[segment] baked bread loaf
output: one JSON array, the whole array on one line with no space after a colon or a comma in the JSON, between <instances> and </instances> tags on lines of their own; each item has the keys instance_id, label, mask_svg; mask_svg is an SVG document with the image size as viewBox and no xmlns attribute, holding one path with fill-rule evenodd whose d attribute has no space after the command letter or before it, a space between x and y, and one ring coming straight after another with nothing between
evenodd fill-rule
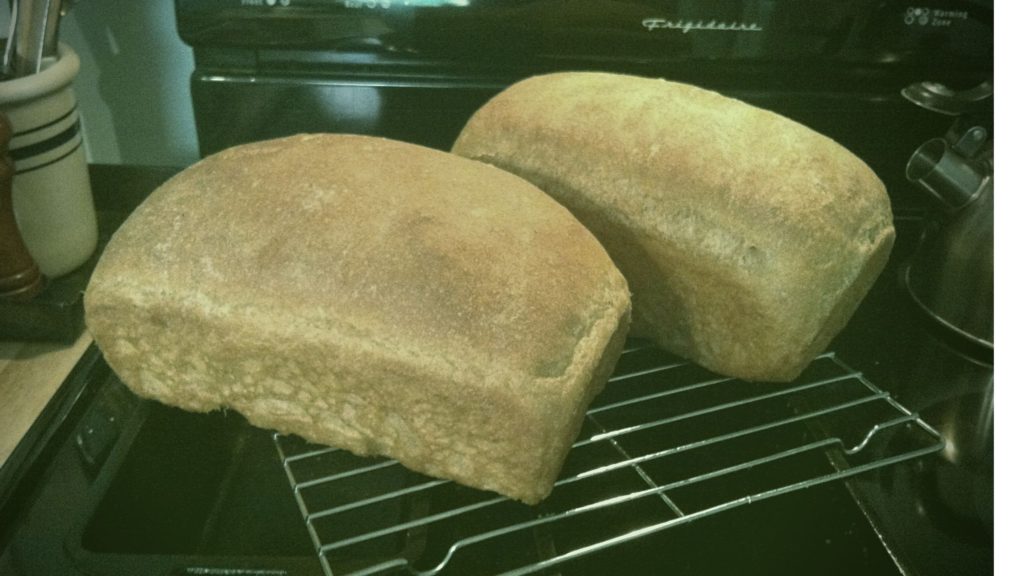
<instances>
[{"instance_id":1,"label":"baked bread loaf","mask_svg":"<svg viewBox=\"0 0 1024 576\"><path fill-rule=\"evenodd\" d=\"M87 326L115 373L139 395L198 412L230 407L255 424L358 453L389 455L412 469L535 504L549 493L591 400L608 378L628 332L629 294L625 281L597 240L564 208L524 180L482 163L414 145L370 137L338 135L304 135L240 146L208 157L170 179L133 212L105 248L84 297Z\"/></svg>"},{"instance_id":2,"label":"baked bread loaf","mask_svg":"<svg viewBox=\"0 0 1024 576\"><path fill-rule=\"evenodd\" d=\"M455 154L488 162L530 180L570 209L600 239L629 282L633 297L633 332L722 374L754 380L783 381L794 379L846 323L886 263L894 238L890 204L884 185L864 163L834 141L782 116L687 84L602 73L558 73L526 79L497 95L471 118L454 145Z\"/></svg>"}]
</instances>

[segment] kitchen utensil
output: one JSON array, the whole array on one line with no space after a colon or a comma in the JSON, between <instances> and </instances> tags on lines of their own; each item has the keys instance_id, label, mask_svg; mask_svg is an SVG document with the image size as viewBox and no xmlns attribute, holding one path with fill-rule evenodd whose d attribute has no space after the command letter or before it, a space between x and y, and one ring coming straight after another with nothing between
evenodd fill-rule
<instances>
[{"instance_id":1,"label":"kitchen utensil","mask_svg":"<svg viewBox=\"0 0 1024 576\"><path fill-rule=\"evenodd\" d=\"M58 34L59 22L63 11L62 0L15 0L12 4L11 22L7 45L5 45L2 77L9 78L21 77L39 73L43 68L48 60L58 58Z\"/></svg>"}]
</instances>

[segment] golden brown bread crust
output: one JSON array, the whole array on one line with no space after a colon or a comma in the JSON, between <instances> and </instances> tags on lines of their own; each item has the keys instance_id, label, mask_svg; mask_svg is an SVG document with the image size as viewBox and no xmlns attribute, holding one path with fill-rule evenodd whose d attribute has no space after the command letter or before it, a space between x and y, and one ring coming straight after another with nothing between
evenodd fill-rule
<instances>
[{"instance_id":1,"label":"golden brown bread crust","mask_svg":"<svg viewBox=\"0 0 1024 576\"><path fill-rule=\"evenodd\" d=\"M789 380L797 376L845 324L886 263L894 237L890 204L883 184L865 164L834 141L784 117L691 85L601 73L558 73L526 79L496 96L473 116L452 148L456 154L488 162L526 178L568 207L600 239L626 277L634 296L634 332L723 374L758 380Z\"/></svg>"},{"instance_id":2,"label":"golden brown bread crust","mask_svg":"<svg viewBox=\"0 0 1024 576\"><path fill-rule=\"evenodd\" d=\"M112 238L97 267L85 297L87 326L115 372L138 394L193 410L233 407L256 424L366 454L388 454L411 468L533 503L547 495L592 398L602 387L621 348L629 318L629 294L624 280L596 239L563 208L529 183L495 168L438 151L377 138L333 135L305 135L237 147L205 159L176 176L149 197Z\"/></svg>"}]
</instances>

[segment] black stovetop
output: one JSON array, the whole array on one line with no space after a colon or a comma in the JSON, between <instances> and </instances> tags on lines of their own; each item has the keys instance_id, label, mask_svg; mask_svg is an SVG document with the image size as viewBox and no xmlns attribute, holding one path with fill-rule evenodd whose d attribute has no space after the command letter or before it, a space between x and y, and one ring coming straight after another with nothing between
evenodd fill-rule
<instances>
[{"instance_id":1,"label":"black stovetop","mask_svg":"<svg viewBox=\"0 0 1024 576\"><path fill-rule=\"evenodd\" d=\"M0 574L321 574L322 568L280 457L280 440L229 412L194 414L139 399L122 386L94 348L90 349L0 474ZM992 436L985 426L991 398L991 366L958 353L930 330L904 299L897 274L914 249L921 222L918 213L898 215L898 243L889 266L834 347L839 357L942 432L948 445L942 452L868 472L849 480L817 485L705 517L558 566L549 573L592 573L975 574L992 571ZM94 168L98 209L111 227L170 171L147 172L117 167ZM578 525L571 534L531 533L528 549L537 550L588 529ZM615 520L628 532L632 518L600 519L601 525ZM374 518L350 516L351 522L373 524ZM351 566L344 558L329 566ZM429 547L416 550L429 558Z\"/></svg>"}]
</instances>

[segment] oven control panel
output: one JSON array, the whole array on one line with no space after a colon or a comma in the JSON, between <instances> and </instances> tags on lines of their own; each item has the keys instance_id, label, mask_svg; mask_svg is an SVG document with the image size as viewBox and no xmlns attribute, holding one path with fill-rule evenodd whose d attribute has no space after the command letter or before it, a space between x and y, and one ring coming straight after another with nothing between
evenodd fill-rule
<instances>
[{"instance_id":1,"label":"oven control panel","mask_svg":"<svg viewBox=\"0 0 1024 576\"><path fill-rule=\"evenodd\" d=\"M993 11L991 0L920 0L823 2L816 0L563 0L556 2L541 0L176 0L178 32L193 47L229 46L255 48L350 51L488 60L496 58L557 58L591 62L630 59L672 61L695 59L721 61L820 61L884 65L902 63L976 66L992 61Z\"/></svg>"}]
</instances>

